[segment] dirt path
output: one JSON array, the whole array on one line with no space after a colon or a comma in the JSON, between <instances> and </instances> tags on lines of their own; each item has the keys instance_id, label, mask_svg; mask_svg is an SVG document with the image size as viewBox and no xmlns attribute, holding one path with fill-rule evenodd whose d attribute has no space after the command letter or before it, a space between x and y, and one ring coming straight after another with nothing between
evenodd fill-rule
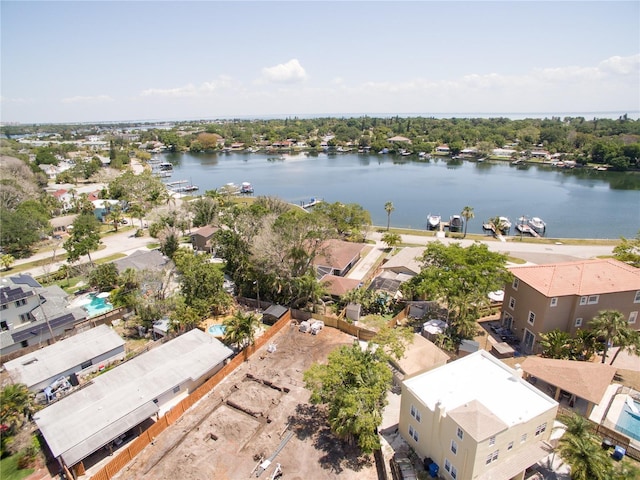
<instances>
[{"instance_id":1,"label":"dirt path","mask_svg":"<svg viewBox=\"0 0 640 480\"><path fill-rule=\"evenodd\" d=\"M268 458L283 444L282 450L259 478L270 478L276 463L281 463L285 479L377 479L373 458L360 456L352 449L345 446L330 433L323 411L308 403L309 392L303 388L302 373L314 362L325 361L328 353L338 346L351 344L353 338L335 329L325 328L317 336L301 333L294 327L288 327L275 337L276 351L270 354L264 347L228 377L150 445L114 478L123 479L248 479L261 458ZM285 443L290 431L293 435Z\"/></svg>"}]
</instances>

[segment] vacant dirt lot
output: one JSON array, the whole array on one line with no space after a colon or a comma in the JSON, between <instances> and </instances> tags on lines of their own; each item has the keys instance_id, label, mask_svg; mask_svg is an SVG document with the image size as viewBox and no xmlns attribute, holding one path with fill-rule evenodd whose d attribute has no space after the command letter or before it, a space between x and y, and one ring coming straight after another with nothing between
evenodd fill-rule
<instances>
[{"instance_id":1,"label":"vacant dirt lot","mask_svg":"<svg viewBox=\"0 0 640 480\"><path fill-rule=\"evenodd\" d=\"M308 404L309 392L303 388L302 374L312 363L325 360L329 352L340 345L350 344L354 338L334 329L326 327L316 336L299 332L296 327L287 327L274 338L277 350L270 354L265 347L257 352L210 393L166 430L116 477L123 480L136 479L246 479L250 477L270 478L277 462L282 465L284 479L377 479L375 464L372 457L358 455L357 451L345 445L334 437L329 430L323 410ZM258 466L260 458L268 458L282 448L269 467L263 472Z\"/></svg>"}]
</instances>

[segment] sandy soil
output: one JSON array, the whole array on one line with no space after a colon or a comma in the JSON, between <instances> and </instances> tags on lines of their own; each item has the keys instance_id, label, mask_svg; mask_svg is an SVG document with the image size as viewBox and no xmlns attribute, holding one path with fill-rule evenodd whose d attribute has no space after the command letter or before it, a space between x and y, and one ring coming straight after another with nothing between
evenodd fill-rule
<instances>
[{"instance_id":1,"label":"sandy soil","mask_svg":"<svg viewBox=\"0 0 640 480\"><path fill-rule=\"evenodd\" d=\"M302 373L314 362L325 360L329 352L340 345L350 344L354 338L334 329L325 327L318 336L301 333L294 327L287 327L275 337L276 352L268 353L265 346L163 433L114 478L123 479L244 479L256 476L261 458L268 458L283 444L282 449L267 469L259 475L262 479L270 478L277 462L282 465L284 479L377 479L375 464L371 456L359 456L357 451L335 438L329 430L323 410L308 403L309 392L303 388Z\"/></svg>"}]
</instances>

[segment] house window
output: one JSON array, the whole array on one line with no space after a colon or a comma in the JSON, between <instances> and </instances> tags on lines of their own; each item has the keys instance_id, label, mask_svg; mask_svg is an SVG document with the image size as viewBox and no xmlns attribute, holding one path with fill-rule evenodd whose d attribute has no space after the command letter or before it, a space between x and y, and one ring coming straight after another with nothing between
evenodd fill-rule
<instances>
[{"instance_id":1,"label":"house window","mask_svg":"<svg viewBox=\"0 0 640 480\"><path fill-rule=\"evenodd\" d=\"M575 323L575 327L581 327L582 325L583 319L581 318L576 318Z\"/></svg>"},{"instance_id":2,"label":"house window","mask_svg":"<svg viewBox=\"0 0 640 480\"><path fill-rule=\"evenodd\" d=\"M451 471L450 473L453 479L456 479L457 477L457 470L452 464L451 466Z\"/></svg>"},{"instance_id":3,"label":"house window","mask_svg":"<svg viewBox=\"0 0 640 480\"><path fill-rule=\"evenodd\" d=\"M2 304L1 307L2 310L4 310L8 309L8 304Z\"/></svg>"},{"instance_id":4,"label":"house window","mask_svg":"<svg viewBox=\"0 0 640 480\"><path fill-rule=\"evenodd\" d=\"M580 299L580 300L579 304L582 305L586 305L587 303L587 298L586 296L582 296Z\"/></svg>"},{"instance_id":5,"label":"house window","mask_svg":"<svg viewBox=\"0 0 640 480\"><path fill-rule=\"evenodd\" d=\"M599 300L599 295L593 295L588 297L588 302L586 302L590 305L597 304Z\"/></svg>"},{"instance_id":6,"label":"house window","mask_svg":"<svg viewBox=\"0 0 640 480\"><path fill-rule=\"evenodd\" d=\"M414 429L412 425L409 425L409 434L413 439L414 441L418 442L419 437L418 432Z\"/></svg>"},{"instance_id":7,"label":"house window","mask_svg":"<svg viewBox=\"0 0 640 480\"><path fill-rule=\"evenodd\" d=\"M537 427L535 432L535 436L537 436L546 431L547 423L545 422Z\"/></svg>"},{"instance_id":8,"label":"house window","mask_svg":"<svg viewBox=\"0 0 640 480\"><path fill-rule=\"evenodd\" d=\"M514 278L512 285L512 286L514 290L518 290L519 283L519 279L518 278Z\"/></svg>"},{"instance_id":9,"label":"house window","mask_svg":"<svg viewBox=\"0 0 640 480\"><path fill-rule=\"evenodd\" d=\"M514 442L512 441L508 443L508 445L507 450L511 450L513 447Z\"/></svg>"},{"instance_id":10,"label":"house window","mask_svg":"<svg viewBox=\"0 0 640 480\"><path fill-rule=\"evenodd\" d=\"M92 360L89 360L81 364L81 369L85 369L90 367L91 365L92 367Z\"/></svg>"},{"instance_id":11,"label":"house window","mask_svg":"<svg viewBox=\"0 0 640 480\"><path fill-rule=\"evenodd\" d=\"M9 330L9 327L6 321L2 320L4 321L0 321L0 330L5 331Z\"/></svg>"},{"instance_id":12,"label":"house window","mask_svg":"<svg viewBox=\"0 0 640 480\"><path fill-rule=\"evenodd\" d=\"M30 321L31 320L30 315L29 313L23 313L25 314L20 314L19 317L22 323L25 323Z\"/></svg>"},{"instance_id":13,"label":"house window","mask_svg":"<svg viewBox=\"0 0 640 480\"><path fill-rule=\"evenodd\" d=\"M634 299L634 303L640 303L640 290L636 292L635 295Z\"/></svg>"},{"instance_id":14,"label":"house window","mask_svg":"<svg viewBox=\"0 0 640 480\"><path fill-rule=\"evenodd\" d=\"M496 438L497 437L494 436L490 437L489 442L489 446L491 446L495 445Z\"/></svg>"},{"instance_id":15,"label":"house window","mask_svg":"<svg viewBox=\"0 0 640 480\"><path fill-rule=\"evenodd\" d=\"M24 348L28 347L29 346L28 341L29 340L23 340L21 343L21 347Z\"/></svg>"},{"instance_id":16,"label":"house window","mask_svg":"<svg viewBox=\"0 0 640 480\"><path fill-rule=\"evenodd\" d=\"M173 388L173 393L178 393L180 391L180 387L179 385Z\"/></svg>"},{"instance_id":17,"label":"house window","mask_svg":"<svg viewBox=\"0 0 640 480\"><path fill-rule=\"evenodd\" d=\"M535 319L535 313L531 311L529 311L528 319L528 323L532 325L534 325Z\"/></svg>"},{"instance_id":18,"label":"house window","mask_svg":"<svg viewBox=\"0 0 640 480\"><path fill-rule=\"evenodd\" d=\"M509 308L513 310L515 308L516 302L515 298L514 297L510 297L509 304Z\"/></svg>"},{"instance_id":19,"label":"house window","mask_svg":"<svg viewBox=\"0 0 640 480\"><path fill-rule=\"evenodd\" d=\"M630 313L630 315L628 321L629 324L635 324L638 316L638 311L634 311Z\"/></svg>"},{"instance_id":20,"label":"house window","mask_svg":"<svg viewBox=\"0 0 640 480\"><path fill-rule=\"evenodd\" d=\"M15 305L17 307L19 307L26 304L26 299L21 299L17 301L16 300Z\"/></svg>"},{"instance_id":21,"label":"house window","mask_svg":"<svg viewBox=\"0 0 640 480\"><path fill-rule=\"evenodd\" d=\"M444 467L447 472L450 472L451 470L451 464L449 460L447 459L445 459L445 463Z\"/></svg>"},{"instance_id":22,"label":"house window","mask_svg":"<svg viewBox=\"0 0 640 480\"><path fill-rule=\"evenodd\" d=\"M527 440L527 435L525 432L524 434L522 434L520 442L523 443Z\"/></svg>"},{"instance_id":23,"label":"house window","mask_svg":"<svg viewBox=\"0 0 640 480\"><path fill-rule=\"evenodd\" d=\"M454 439L451 441L451 445L450 447L451 451L454 455L457 454L457 444Z\"/></svg>"},{"instance_id":24,"label":"house window","mask_svg":"<svg viewBox=\"0 0 640 480\"><path fill-rule=\"evenodd\" d=\"M457 437L461 440L463 439L464 435L464 434L463 430L459 427L457 429Z\"/></svg>"},{"instance_id":25,"label":"house window","mask_svg":"<svg viewBox=\"0 0 640 480\"><path fill-rule=\"evenodd\" d=\"M552 297L550 303L550 307L556 307L558 303L558 298L556 297Z\"/></svg>"},{"instance_id":26,"label":"house window","mask_svg":"<svg viewBox=\"0 0 640 480\"><path fill-rule=\"evenodd\" d=\"M411 409L410 413L412 417L414 417L419 423L421 420L421 415L420 413L414 405L411 405Z\"/></svg>"},{"instance_id":27,"label":"house window","mask_svg":"<svg viewBox=\"0 0 640 480\"><path fill-rule=\"evenodd\" d=\"M489 456L486 457L486 463L487 465L493 462L497 461L499 454L499 450L497 450L487 455Z\"/></svg>"}]
</instances>

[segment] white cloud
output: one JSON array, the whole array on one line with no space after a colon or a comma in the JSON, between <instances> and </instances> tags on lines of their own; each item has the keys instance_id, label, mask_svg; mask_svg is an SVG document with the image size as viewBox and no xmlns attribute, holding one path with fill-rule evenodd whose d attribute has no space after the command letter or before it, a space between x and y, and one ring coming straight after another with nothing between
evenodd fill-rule
<instances>
[{"instance_id":1,"label":"white cloud","mask_svg":"<svg viewBox=\"0 0 640 480\"><path fill-rule=\"evenodd\" d=\"M27 98L19 97L14 98L8 97L0 96L0 103L4 103L9 104L9 103L20 104L25 104L34 103L35 99L31 98Z\"/></svg>"},{"instance_id":2,"label":"white cloud","mask_svg":"<svg viewBox=\"0 0 640 480\"><path fill-rule=\"evenodd\" d=\"M217 92L223 89L229 88L233 86L232 78L228 76L222 75L215 80L204 82L197 86L191 83L184 86L164 89L156 88L150 88L142 91L140 95L145 96L181 97L192 97L210 94Z\"/></svg>"},{"instance_id":3,"label":"white cloud","mask_svg":"<svg viewBox=\"0 0 640 480\"><path fill-rule=\"evenodd\" d=\"M599 64L599 69L604 72L608 72L613 74L626 75L633 74L637 75L640 71L640 54L636 54L628 57L613 56L605 60Z\"/></svg>"},{"instance_id":4,"label":"white cloud","mask_svg":"<svg viewBox=\"0 0 640 480\"><path fill-rule=\"evenodd\" d=\"M112 102L113 98L107 95L97 95L95 96L80 96L68 97L61 99L61 103L99 103Z\"/></svg>"},{"instance_id":5,"label":"white cloud","mask_svg":"<svg viewBox=\"0 0 640 480\"><path fill-rule=\"evenodd\" d=\"M290 59L287 63L281 64L271 67L266 67L262 69L262 78L267 81L275 83L296 83L304 81L308 78L308 75L297 59Z\"/></svg>"}]
</instances>

